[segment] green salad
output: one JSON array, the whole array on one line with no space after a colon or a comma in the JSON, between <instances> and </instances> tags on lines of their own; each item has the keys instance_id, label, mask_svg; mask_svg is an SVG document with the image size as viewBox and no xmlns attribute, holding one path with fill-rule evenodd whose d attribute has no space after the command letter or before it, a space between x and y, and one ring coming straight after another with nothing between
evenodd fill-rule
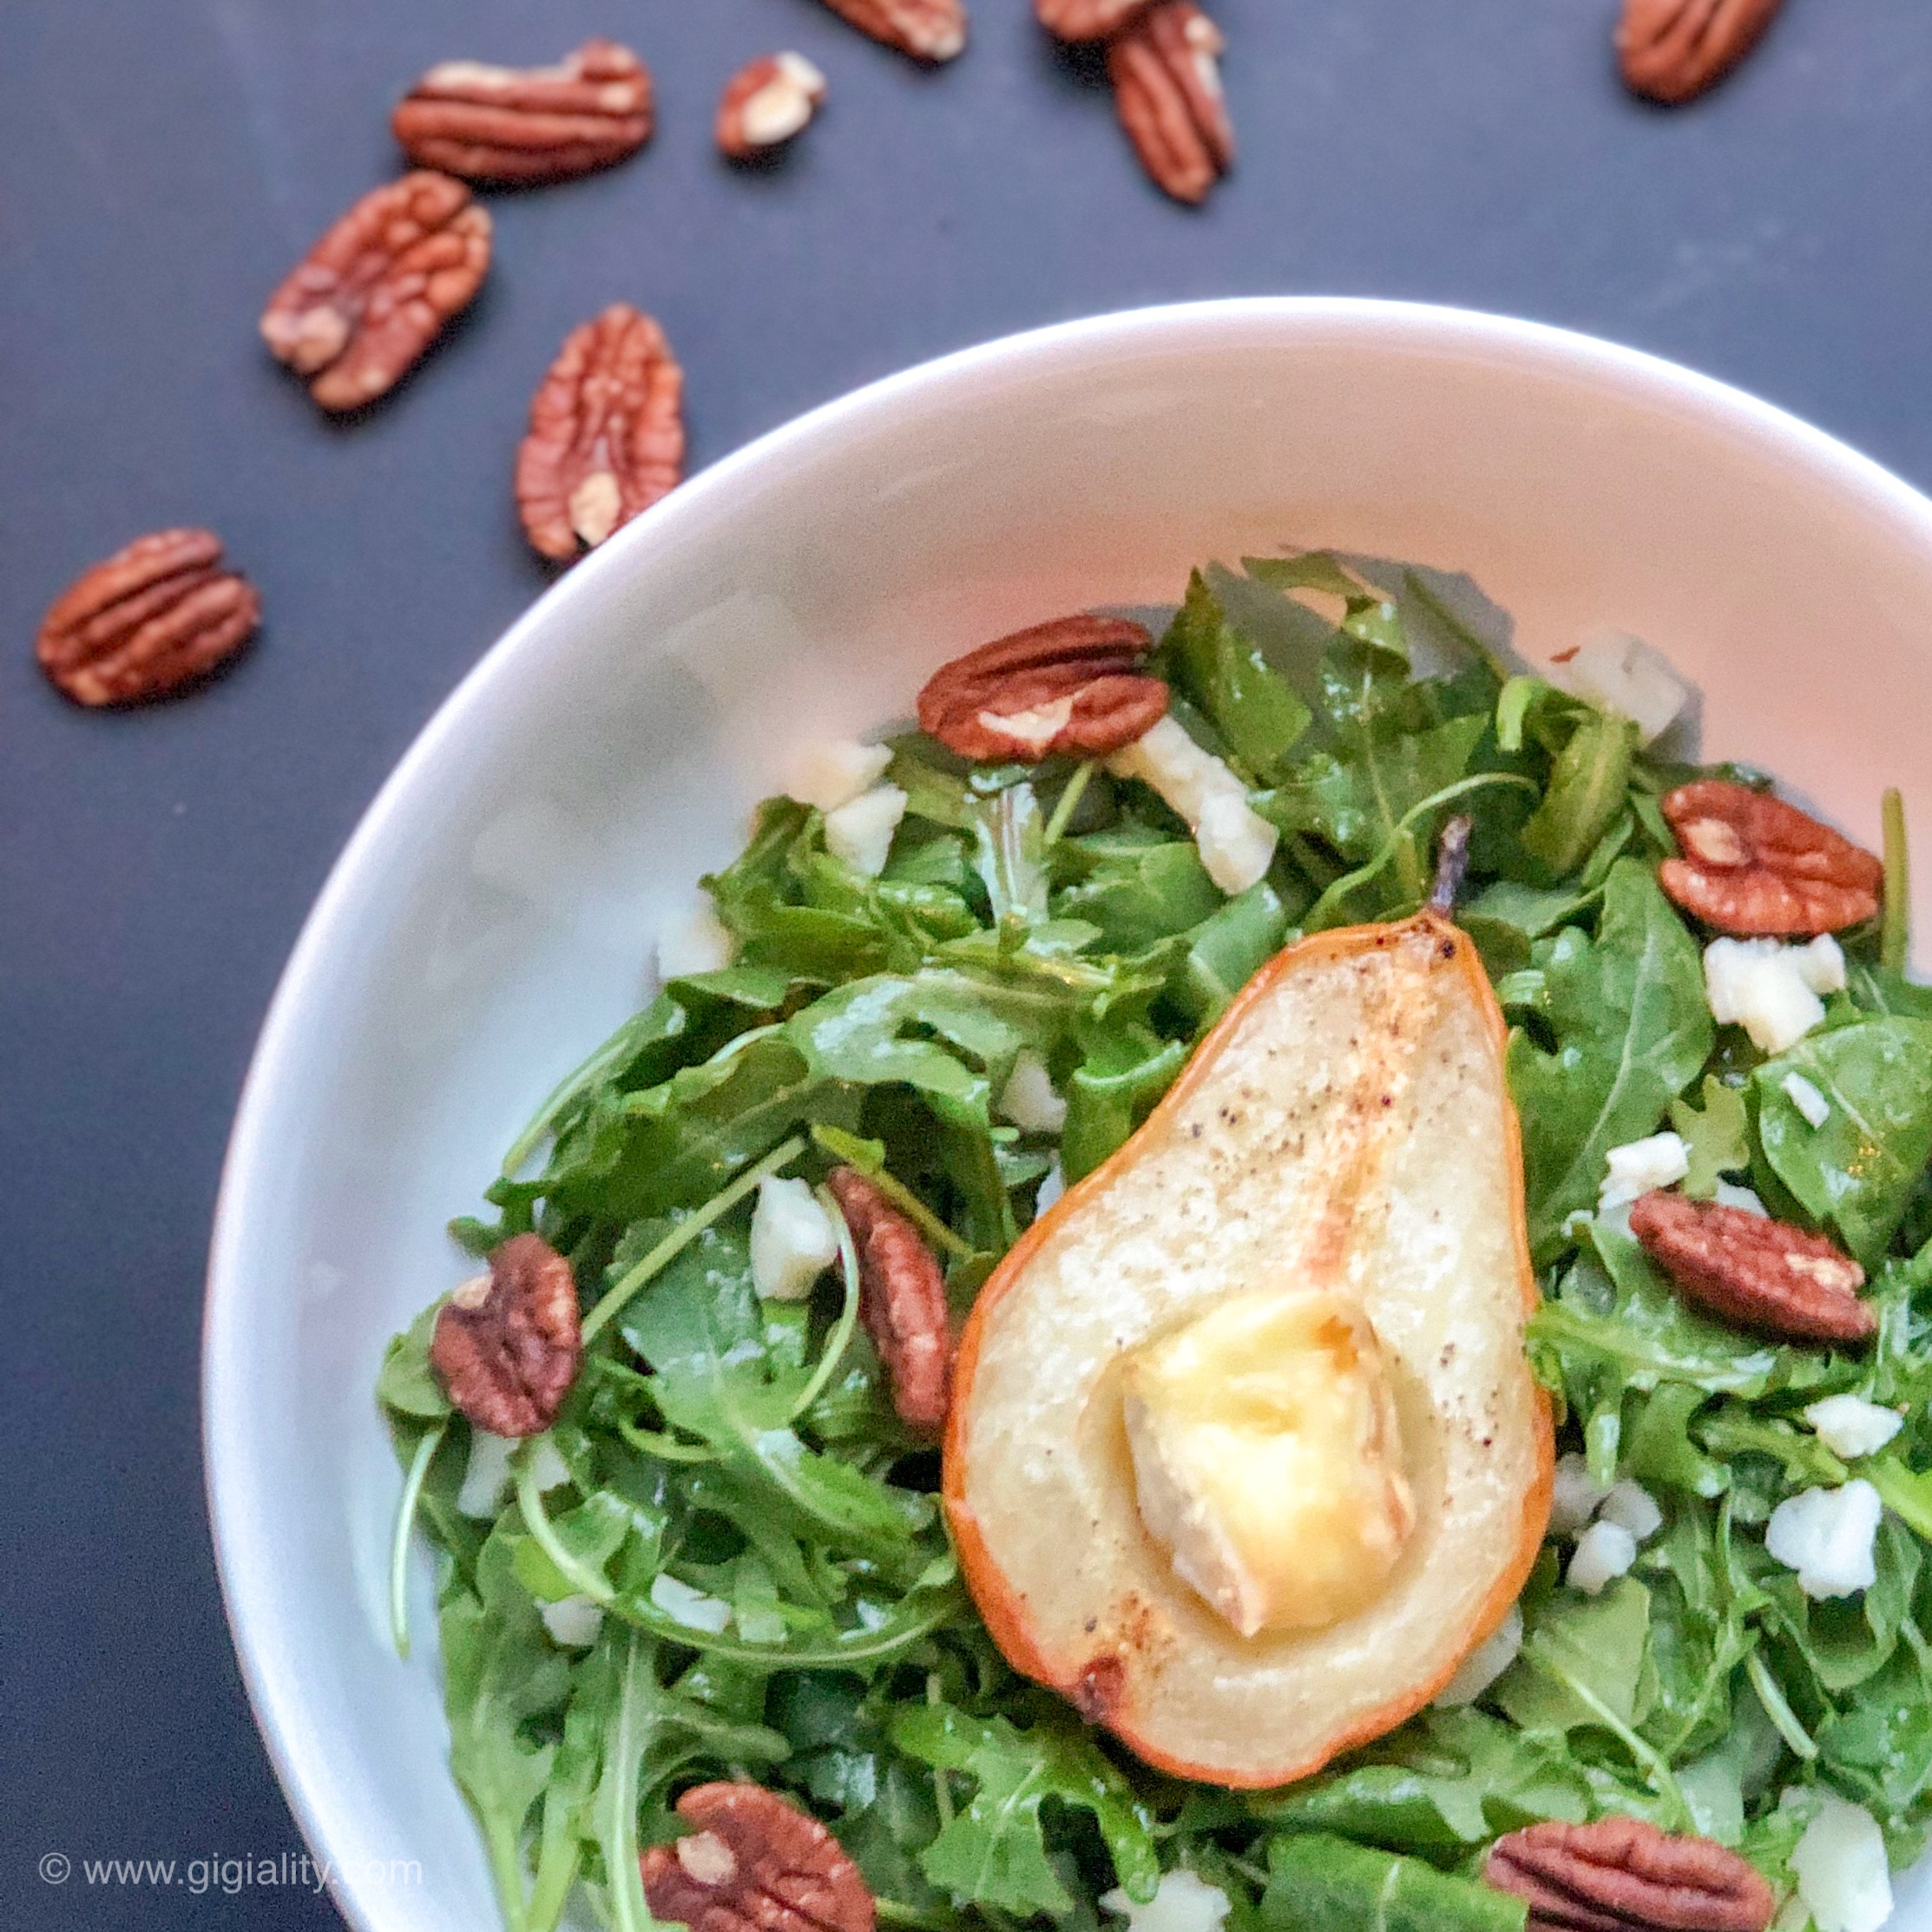
<instances>
[{"instance_id":1,"label":"green salad","mask_svg":"<svg viewBox=\"0 0 1932 1932\"><path fill-rule=\"evenodd\" d=\"M398 1642L408 1650L406 1561L417 1531L431 1541L452 1771L477 1821L510 1932L543 1932L573 1910L627 1932L651 1925L639 1856L680 1837L679 1794L713 1779L759 1784L823 1822L858 1867L886 1927L1304 1932L1523 1928L1524 1902L1482 1878L1491 1843L1535 1823L1627 1816L1734 1849L1771 1883L1787 1927L1872 1932L1932 1820L1932 991L1907 981L1902 821L1889 798L1882 910L1829 942L1814 1012L1792 1035L1713 1018L1708 930L1677 909L1658 874L1679 850L1663 801L1699 777L1768 790L1756 773L1672 762L1658 719L1523 670L1503 615L1466 577L1319 552L1198 572L1143 667L1171 687L1168 713L1272 835L1252 883L1121 759L972 764L913 731L867 763L901 798L869 827L784 796L763 803L737 860L705 881L715 958L674 977L551 1094L455 1239L478 1258L531 1232L568 1261L582 1308L582 1364L549 1429L512 1442L471 1425L430 1359L440 1302L391 1344L377 1390L405 1473L392 1576ZM1451 818L1472 821L1458 923L1477 944L1511 1028L1508 1069L1522 1127L1529 1240L1543 1295L1526 1344L1559 1418L1555 1515L1517 1613L1438 1700L1367 1748L1281 1790L1238 1792L1161 1775L1006 1663L962 1583L944 1521L934 1437L905 1423L860 1312L861 1259L822 1182L855 1168L921 1231L956 1321L1037 1212L1128 1140L1251 975L1299 936L1415 912ZM1646 1185L1745 1206L1827 1237L1863 1267L1876 1338L1847 1349L1767 1339L1693 1307L1631 1232L1629 1199ZM837 1241L781 1296L753 1269L753 1211L775 1176L814 1187Z\"/></svg>"}]
</instances>

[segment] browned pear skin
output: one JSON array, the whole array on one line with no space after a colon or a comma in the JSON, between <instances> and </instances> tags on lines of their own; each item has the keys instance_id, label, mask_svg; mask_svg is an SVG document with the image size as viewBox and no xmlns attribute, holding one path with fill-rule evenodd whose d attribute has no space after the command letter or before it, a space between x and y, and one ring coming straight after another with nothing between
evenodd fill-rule
<instances>
[{"instance_id":1,"label":"browned pear skin","mask_svg":"<svg viewBox=\"0 0 1932 1932\"><path fill-rule=\"evenodd\" d=\"M1494 1059L1495 1098L1504 1144L1495 1150L1506 1191L1517 1295L1525 1320L1539 1298L1528 1241L1520 1131L1503 1071L1508 1028L1473 943L1438 912L1425 910L1406 923L1333 930L1296 943L1260 969L1199 1048L1188 1067L1135 1136L1029 1228L982 1290L961 1341L943 1454L943 1500L969 1587L1002 1654L1015 1669L1058 1692L1160 1771L1229 1788L1265 1789L1314 1775L1337 1757L1384 1735L1427 1705L1449 1682L1464 1659L1499 1628L1526 1584L1548 1528L1554 1456L1551 1403L1522 1359L1515 1395L1528 1469L1518 1517L1503 1519L1501 1533L1513 1538L1485 1595L1464 1617L1462 1634L1418 1677L1391 1682L1385 1701L1338 1712L1331 1727L1279 1746L1263 1741L1239 1763L1207 1764L1146 1733L1136 1696L1173 1663L1177 1633L1215 1640L1211 1614L1163 1613L1158 1587L1136 1596L1138 1613L1099 1631L1114 1646L1081 1658L1067 1642L1048 1641L1036 1602L1006 1574L971 1497L968 1447L974 1432L976 1395L989 1337L1008 1298L1021 1293L1032 1265L1057 1237L1172 1141L1179 1125L1219 1071L1222 1053L1297 974L1351 967L1391 948L1428 959L1429 971L1478 1015L1479 1052ZM1322 1240L1344 1240L1360 1199L1340 1199L1310 1252L1319 1265ZM1068 1522L1064 1570L1070 1578L1081 1566L1077 1525ZM1373 1136L1375 1106L1349 1108L1359 1140ZM1375 1162L1357 1160L1357 1196L1374 1185ZM1150 1578L1165 1560L1147 1540ZM1220 1643L1241 1642L1223 1630Z\"/></svg>"}]
</instances>

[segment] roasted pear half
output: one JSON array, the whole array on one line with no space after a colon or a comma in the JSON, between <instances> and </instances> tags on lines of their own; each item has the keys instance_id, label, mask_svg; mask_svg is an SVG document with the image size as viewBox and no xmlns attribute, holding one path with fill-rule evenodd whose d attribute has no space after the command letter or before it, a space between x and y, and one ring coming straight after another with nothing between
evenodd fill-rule
<instances>
[{"instance_id":1,"label":"roasted pear half","mask_svg":"<svg viewBox=\"0 0 1932 1932\"><path fill-rule=\"evenodd\" d=\"M982 1291L963 1337L944 1451L945 1502L972 1594L1005 1656L1165 1771L1232 1787L1282 1784L1387 1732L1426 1703L1505 1617L1527 1578L1547 1526L1553 1459L1551 1414L1526 1362L1521 1331L1537 1295L1526 1240L1520 1137L1504 1073L1505 1025L1472 943L1433 910L1406 923L1326 932L1286 950L1252 981L1139 1134L1028 1231Z\"/></svg>"}]
</instances>

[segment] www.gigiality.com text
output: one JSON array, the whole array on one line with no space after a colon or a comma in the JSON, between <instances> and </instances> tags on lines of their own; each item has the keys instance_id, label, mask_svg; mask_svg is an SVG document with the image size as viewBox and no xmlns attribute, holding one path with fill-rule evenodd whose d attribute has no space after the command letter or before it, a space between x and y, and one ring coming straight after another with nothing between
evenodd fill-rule
<instances>
[{"instance_id":1,"label":"www.gigiality.com text","mask_svg":"<svg viewBox=\"0 0 1932 1932\"><path fill-rule=\"evenodd\" d=\"M273 1856L220 1855L184 1858L73 1858L57 1850L42 1855L36 1868L40 1878L49 1885L63 1885L76 1878L88 1887L139 1887L182 1889L197 1896L217 1891L233 1896L248 1889L300 1889L322 1893L336 1880L404 1889L422 1884L421 1863L411 1859L372 1860L361 1864L317 1860L303 1853L284 1852Z\"/></svg>"}]
</instances>

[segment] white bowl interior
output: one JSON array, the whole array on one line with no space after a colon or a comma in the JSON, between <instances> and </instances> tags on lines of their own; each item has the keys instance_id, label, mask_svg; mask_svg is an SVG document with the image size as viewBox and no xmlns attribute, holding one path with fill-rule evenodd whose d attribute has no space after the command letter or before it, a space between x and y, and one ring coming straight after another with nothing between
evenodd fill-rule
<instances>
[{"instance_id":1,"label":"white bowl interior","mask_svg":"<svg viewBox=\"0 0 1932 1932\"><path fill-rule=\"evenodd\" d=\"M700 477L572 573L497 647L432 724L373 807L309 923L266 1028L230 1153L212 1267L205 1376L209 1482L226 1592L252 1696L285 1784L348 1916L367 1932L469 1932L496 1922L483 1861L447 1767L433 1643L399 1664L385 1629L384 1548L398 1480L370 1393L385 1337L464 1272L442 1228L475 1204L504 1146L557 1076L649 993L653 936L739 840L745 816L800 738L902 718L931 666L1002 630L1091 604L1173 600L1196 561L1313 542L1465 568L1516 616L1518 648L1539 661L1609 621L1664 647L1704 688L1706 752L1745 756L1782 774L1859 838L1876 842L1880 787L1899 783L1919 828L1919 903L1932 890L1932 782L1920 734L1932 700L1932 505L1825 437L1716 384L1580 338L1449 312L1334 300L1254 300L1160 311L1057 329L948 359L819 411ZM418 1561L417 1628L430 1631L427 1561Z\"/></svg>"}]
</instances>

